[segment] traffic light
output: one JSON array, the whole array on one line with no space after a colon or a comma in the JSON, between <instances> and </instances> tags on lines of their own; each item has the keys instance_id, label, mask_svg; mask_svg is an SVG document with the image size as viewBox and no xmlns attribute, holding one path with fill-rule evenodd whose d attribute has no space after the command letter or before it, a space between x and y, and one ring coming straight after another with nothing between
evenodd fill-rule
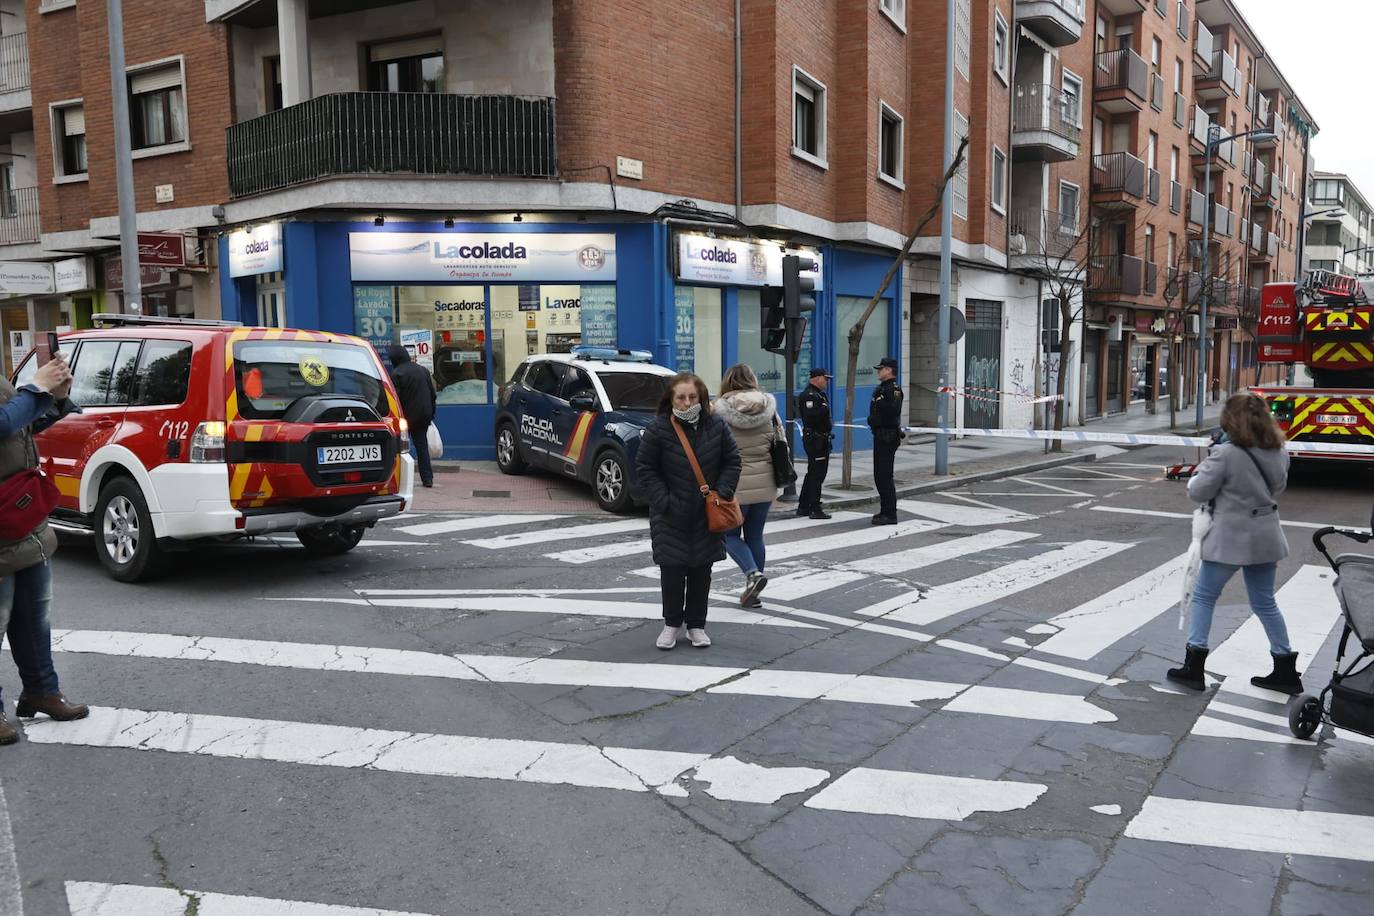
<instances>
[{"instance_id":1,"label":"traffic light","mask_svg":"<svg viewBox=\"0 0 1374 916\"><path fill-rule=\"evenodd\" d=\"M815 259L794 255L784 255L783 260L783 297L785 316L790 319L801 318L806 312L815 310L816 302L813 292L815 287L814 277L804 277L801 273L814 273L817 268Z\"/></svg>"},{"instance_id":2,"label":"traffic light","mask_svg":"<svg viewBox=\"0 0 1374 916\"><path fill-rule=\"evenodd\" d=\"M783 290L777 287L764 287L761 291L761 334L764 350L781 354L785 345Z\"/></svg>"}]
</instances>

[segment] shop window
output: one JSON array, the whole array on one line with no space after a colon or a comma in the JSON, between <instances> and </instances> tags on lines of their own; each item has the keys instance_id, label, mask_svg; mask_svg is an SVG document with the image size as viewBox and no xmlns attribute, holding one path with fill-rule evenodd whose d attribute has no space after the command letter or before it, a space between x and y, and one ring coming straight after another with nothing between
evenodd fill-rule
<instances>
[{"instance_id":1,"label":"shop window","mask_svg":"<svg viewBox=\"0 0 1374 916\"><path fill-rule=\"evenodd\" d=\"M140 150L184 142L187 138L185 101L182 67L180 61L134 72L129 77L130 111L133 149Z\"/></svg>"},{"instance_id":2,"label":"shop window","mask_svg":"<svg viewBox=\"0 0 1374 916\"><path fill-rule=\"evenodd\" d=\"M856 384L861 386L878 384L877 374L874 368L882 358L895 355L891 350L889 332L890 300L882 298L866 323L860 347L856 369ZM847 378L849 357L848 352L848 335L850 329L862 315L871 300L867 297L837 296L836 300L835 347L833 367L827 367L836 377L838 381Z\"/></svg>"},{"instance_id":3,"label":"shop window","mask_svg":"<svg viewBox=\"0 0 1374 916\"><path fill-rule=\"evenodd\" d=\"M792 149L793 154L819 165L826 167L826 90L824 85L799 68L793 67L793 115L794 131Z\"/></svg>"},{"instance_id":4,"label":"shop window","mask_svg":"<svg viewBox=\"0 0 1374 916\"><path fill-rule=\"evenodd\" d=\"M777 394L783 393L785 388L785 356L764 349L761 333L761 296L758 290L748 289L739 291L738 326L738 362L747 364L754 370L764 391ZM810 316L803 336L801 352L795 366L794 391L799 391L807 383L811 366L813 312Z\"/></svg>"},{"instance_id":5,"label":"shop window","mask_svg":"<svg viewBox=\"0 0 1374 916\"><path fill-rule=\"evenodd\" d=\"M717 390L723 373L722 356L722 291L716 288L679 286L675 288L674 367L680 372L693 372L705 381L709 390ZM759 310L756 302L754 314L757 325Z\"/></svg>"},{"instance_id":6,"label":"shop window","mask_svg":"<svg viewBox=\"0 0 1374 916\"><path fill-rule=\"evenodd\" d=\"M52 110L52 123L54 134L55 165L58 178L69 177L84 177L88 171L86 136L83 104L79 103L54 106Z\"/></svg>"},{"instance_id":7,"label":"shop window","mask_svg":"<svg viewBox=\"0 0 1374 916\"><path fill-rule=\"evenodd\" d=\"M440 93L445 92L445 67L441 35L433 35L410 39L372 44L368 49L368 91L397 93L404 92Z\"/></svg>"}]
</instances>

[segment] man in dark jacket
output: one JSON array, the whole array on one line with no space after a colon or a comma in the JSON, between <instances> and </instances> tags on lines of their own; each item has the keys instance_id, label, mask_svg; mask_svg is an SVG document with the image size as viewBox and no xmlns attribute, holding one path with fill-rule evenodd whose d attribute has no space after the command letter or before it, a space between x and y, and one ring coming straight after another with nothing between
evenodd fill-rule
<instances>
[{"instance_id":1,"label":"man in dark jacket","mask_svg":"<svg viewBox=\"0 0 1374 916\"><path fill-rule=\"evenodd\" d=\"M433 487L433 473L427 438L429 428L434 419L437 394L431 375L422 367L411 361L409 353L403 346L392 345L387 352L391 363L391 378L399 396L401 409L408 423L411 440L416 452L419 473L423 487Z\"/></svg>"},{"instance_id":2,"label":"man in dark jacket","mask_svg":"<svg viewBox=\"0 0 1374 916\"><path fill-rule=\"evenodd\" d=\"M60 722L83 718L90 712L86 706L69 702L60 691L52 657L48 611L51 600L51 558L58 544L45 519L29 532L15 539L0 540L0 633L6 633L23 688L17 704L18 716L27 718L42 712ZM67 399L72 377L60 355L38 369L31 381L17 390L0 375L0 484L39 464L33 435L77 408ZM20 737L7 718L0 699L0 745L15 743Z\"/></svg>"},{"instance_id":3,"label":"man in dark jacket","mask_svg":"<svg viewBox=\"0 0 1374 916\"><path fill-rule=\"evenodd\" d=\"M824 510L821 503L822 486L827 474L833 439L833 430L831 410L826 393L826 383L833 377L823 368L812 368L809 383L798 397L799 411L803 427L802 442L808 460L807 469L796 512L798 516L822 520L832 518Z\"/></svg>"},{"instance_id":4,"label":"man in dark jacket","mask_svg":"<svg viewBox=\"0 0 1374 916\"><path fill-rule=\"evenodd\" d=\"M898 364L895 358L887 357L880 360L876 368L880 382L872 396L868 421L874 440L873 457L875 485L880 496L880 511L871 519L874 525L897 525L896 493L893 473L896 452L904 436L902 429L904 415L902 390L896 380Z\"/></svg>"}]
</instances>

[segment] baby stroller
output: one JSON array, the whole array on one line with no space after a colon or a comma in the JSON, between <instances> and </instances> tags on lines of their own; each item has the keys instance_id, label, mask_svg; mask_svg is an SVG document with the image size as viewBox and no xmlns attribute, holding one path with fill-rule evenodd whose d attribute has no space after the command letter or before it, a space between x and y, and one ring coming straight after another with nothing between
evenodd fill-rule
<instances>
[{"instance_id":1,"label":"baby stroller","mask_svg":"<svg viewBox=\"0 0 1374 916\"><path fill-rule=\"evenodd\" d=\"M1332 678L1319 696L1303 695L1295 699L1289 707L1289 725L1293 734L1300 739L1310 739L1322 722L1374 738L1374 557L1355 554L1342 554L1332 557L1322 542L1327 536L1337 534L1365 544L1372 540L1371 533L1357 530L1326 527L1314 533L1312 541L1338 575L1335 588L1345 619ZM1358 655L1342 672L1341 667L1352 634L1358 645Z\"/></svg>"}]
</instances>

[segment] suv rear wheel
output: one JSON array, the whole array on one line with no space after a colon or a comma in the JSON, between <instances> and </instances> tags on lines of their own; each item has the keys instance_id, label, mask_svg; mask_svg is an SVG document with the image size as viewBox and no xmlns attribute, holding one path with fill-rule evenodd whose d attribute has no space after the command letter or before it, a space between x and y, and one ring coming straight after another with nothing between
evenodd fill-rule
<instances>
[{"instance_id":1,"label":"suv rear wheel","mask_svg":"<svg viewBox=\"0 0 1374 916\"><path fill-rule=\"evenodd\" d=\"M496 456L499 469L506 474L522 474L526 469L527 465L520 453L518 439L514 426L509 423L504 423L497 429L496 444Z\"/></svg>"},{"instance_id":2,"label":"suv rear wheel","mask_svg":"<svg viewBox=\"0 0 1374 916\"><path fill-rule=\"evenodd\" d=\"M161 572L165 555L158 545L145 500L138 485L128 477L116 477L103 487L96 505L95 518L96 549L100 560L111 576L119 581L134 582L154 577Z\"/></svg>"},{"instance_id":3,"label":"suv rear wheel","mask_svg":"<svg viewBox=\"0 0 1374 916\"><path fill-rule=\"evenodd\" d=\"M593 487L598 504L603 510L618 514L628 511L632 502L630 495L626 460L621 453L612 449L608 449L597 456L593 472Z\"/></svg>"},{"instance_id":4,"label":"suv rear wheel","mask_svg":"<svg viewBox=\"0 0 1374 916\"><path fill-rule=\"evenodd\" d=\"M344 525L336 522L323 525L297 530L296 536L307 552L317 556L337 556L348 552L360 542L366 530L366 525Z\"/></svg>"}]
</instances>

